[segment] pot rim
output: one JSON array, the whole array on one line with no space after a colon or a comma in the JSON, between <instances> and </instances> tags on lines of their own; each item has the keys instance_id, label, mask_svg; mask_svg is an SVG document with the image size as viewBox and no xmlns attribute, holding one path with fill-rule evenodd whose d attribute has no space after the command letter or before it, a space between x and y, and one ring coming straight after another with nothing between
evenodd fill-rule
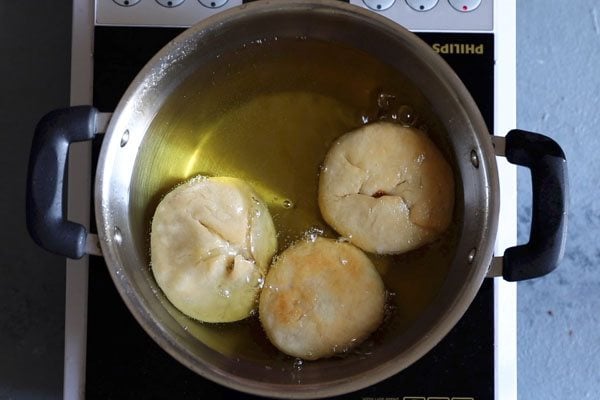
<instances>
[{"instance_id":1,"label":"pot rim","mask_svg":"<svg viewBox=\"0 0 600 400\"><path fill-rule=\"evenodd\" d=\"M479 110L471 96L458 77L442 58L411 32L382 16L359 7L334 0L265 0L246 4L227 10L200 22L186 30L158 52L142 69L131 83L114 112L107 130L99 159L95 183L95 210L101 247L112 278L121 296L131 313L148 334L169 354L187 367L205 378L239 391L269 397L305 398L326 397L352 392L377 383L397 373L422 357L444 338L465 312L479 290L492 259L499 214L499 182L495 156L491 138ZM322 13L340 13L365 23L376 24L388 33L402 36L442 78L444 83L450 87L468 114L479 144L479 159L486 181L486 197L483 201L488 207L480 241L476 244L477 254L473 263L477 265L470 274L470 279L449 307L450 311L434 321L429 334L416 341L409 354L401 354L365 374L349 377L343 380L295 387L288 384L270 384L244 378L213 368L207 364L199 364L191 351L179 343L153 315L149 308L136 293L123 273L122 261L114 242L112 228L106 202L112 160L109 149L119 146L120 136L117 128L122 117L142 91L148 89L148 76L160 80L162 74L168 74L170 66L175 64L195 48L197 41L209 32L236 21L263 14L273 14L292 11Z\"/></svg>"}]
</instances>

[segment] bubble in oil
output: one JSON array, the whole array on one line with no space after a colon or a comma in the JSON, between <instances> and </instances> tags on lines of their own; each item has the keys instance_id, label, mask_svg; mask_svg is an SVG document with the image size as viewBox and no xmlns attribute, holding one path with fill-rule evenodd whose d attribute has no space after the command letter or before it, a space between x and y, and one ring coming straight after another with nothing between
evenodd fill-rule
<instances>
[{"instance_id":1,"label":"bubble in oil","mask_svg":"<svg viewBox=\"0 0 600 400\"><path fill-rule=\"evenodd\" d=\"M318 237L323 235L325 231L321 228L317 227L311 227L305 232L304 237L307 241L314 242L315 242Z\"/></svg>"},{"instance_id":2,"label":"bubble in oil","mask_svg":"<svg viewBox=\"0 0 600 400\"><path fill-rule=\"evenodd\" d=\"M205 175L195 175L195 176L188 180L181 183L182 184L194 185L208 180L209 177Z\"/></svg>"},{"instance_id":3,"label":"bubble in oil","mask_svg":"<svg viewBox=\"0 0 600 400\"><path fill-rule=\"evenodd\" d=\"M382 110L389 110L396 98L395 96L387 93L378 93L377 100L377 104L379 109Z\"/></svg>"},{"instance_id":4,"label":"bubble in oil","mask_svg":"<svg viewBox=\"0 0 600 400\"><path fill-rule=\"evenodd\" d=\"M352 353L358 357L360 359L366 359L370 357L373 353L374 342L372 339L368 339L365 341L359 346L353 349Z\"/></svg>"},{"instance_id":5,"label":"bubble in oil","mask_svg":"<svg viewBox=\"0 0 600 400\"><path fill-rule=\"evenodd\" d=\"M384 92L380 92L377 97L377 119L396 119L397 115L395 114L396 96Z\"/></svg>"},{"instance_id":6,"label":"bubble in oil","mask_svg":"<svg viewBox=\"0 0 600 400\"><path fill-rule=\"evenodd\" d=\"M292 364L292 368L289 370L290 374L290 378L294 381L299 384L302 383L303 377L302 378L303 372L303 368L304 362L303 360L299 358L295 358ZM286 369L282 369L283 372Z\"/></svg>"},{"instance_id":7,"label":"bubble in oil","mask_svg":"<svg viewBox=\"0 0 600 400\"><path fill-rule=\"evenodd\" d=\"M304 363L302 359L298 358L296 358L293 363L293 368L296 370L302 370L303 366Z\"/></svg>"},{"instance_id":8,"label":"bubble in oil","mask_svg":"<svg viewBox=\"0 0 600 400\"><path fill-rule=\"evenodd\" d=\"M384 305L384 312L383 323L385 323L391 319L394 315L396 312L398 307L397 306L394 299L396 295L396 293L392 291L386 291L386 297Z\"/></svg>"},{"instance_id":9,"label":"bubble in oil","mask_svg":"<svg viewBox=\"0 0 600 400\"><path fill-rule=\"evenodd\" d=\"M264 285L265 280L264 277L259 277L257 280L257 284L256 286L260 289L262 289Z\"/></svg>"},{"instance_id":10,"label":"bubble in oil","mask_svg":"<svg viewBox=\"0 0 600 400\"><path fill-rule=\"evenodd\" d=\"M410 127L414 126L417 120L417 116L414 110L411 106L407 105L403 105L398 108L397 119L402 125L406 127Z\"/></svg>"},{"instance_id":11,"label":"bubble in oil","mask_svg":"<svg viewBox=\"0 0 600 400\"><path fill-rule=\"evenodd\" d=\"M272 265L276 264L279 260L280 255L279 254L275 254L277 255L274 255L271 261L271 265Z\"/></svg>"},{"instance_id":12,"label":"bubble in oil","mask_svg":"<svg viewBox=\"0 0 600 400\"><path fill-rule=\"evenodd\" d=\"M283 208L288 209L294 208L294 202L292 200L286 199L282 201Z\"/></svg>"},{"instance_id":13,"label":"bubble in oil","mask_svg":"<svg viewBox=\"0 0 600 400\"><path fill-rule=\"evenodd\" d=\"M331 350L332 350L332 352L339 355L342 355L349 352L350 346L348 345L334 345Z\"/></svg>"}]
</instances>

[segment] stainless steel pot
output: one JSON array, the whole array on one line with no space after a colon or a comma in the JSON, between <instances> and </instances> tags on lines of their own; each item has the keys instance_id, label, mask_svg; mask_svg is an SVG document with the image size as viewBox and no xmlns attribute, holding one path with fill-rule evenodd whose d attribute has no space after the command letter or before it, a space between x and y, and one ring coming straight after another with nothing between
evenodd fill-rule
<instances>
[{"instance_id":1,"label":"stainless steel pot","mask_svg":"<svg viewBox=\"0 0 600 400\"><path fill-rule=\"evenodd\" d=\"M160 346L182 363L202 376L237 390L266 396L302 398L325 397L353 391L376 383L406 368L434 347L460 319L472 301L486 276L499 274L512 281L540 276L554 269L563 254L566 225L566 160L557 143L541 135L513 130L505 137L491 137L476 105L462 83L445 62L415 35L384 18L338 1L285 1L252 2L220 14L187 30L164 48L145 66L132 83L112 115L101 114L91 107L77 107L50 113L38 125L31 152L27 195L28 225L32 237L48 250L73 258L85 256L91 237L82 226L66 220L63 212L62 193L68 147L71 142L91 139L108 124L97 168L94 197L100 247L116 286L134 317ZM137 155L149 127L168 95L207 60L254 39L272 36L317 39L338 43L367 52L395 68L418 87L445 128L462 187L456 206L465 215L460 226L460 236L448 277L435 300L408 330L385 335L369 357L351 356L305 363L300 374L292 372L289 360L278 358L263 362L217 351L198 338L203 336L202 327L190 329L157 288L147 264L147 235L132 218L131 187ZM534 198L532 229L529 244L508 249L502 257L492 257L498 222L500 190L496 162L497 155L506 156L511 162L531 168Z\"/></svg>"}]
</instances>

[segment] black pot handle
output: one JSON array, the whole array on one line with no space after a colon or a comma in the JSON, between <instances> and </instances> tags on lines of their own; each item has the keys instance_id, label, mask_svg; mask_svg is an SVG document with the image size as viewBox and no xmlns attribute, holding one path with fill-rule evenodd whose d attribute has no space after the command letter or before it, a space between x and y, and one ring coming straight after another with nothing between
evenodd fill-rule
<instances>
[{"instance_id":1,"label":"black pot handle","mask_svg":"<svg viewBox=\"0 0 600 400\"><path fill-rule=\"evenodd\" d=\"M542 276L554 270L562 258L564 253L567 229L568 194L568 187L567 164L564 152L556 142L548 137L535 133L519 130L512 130L505 137L505 156L509 162L529 168L531 172L532 190L532 212L531 229L528 243L506 249L503 258L502 274L504 279L508 281L519 281Z\"/></svg>"},{"instance_id":2,"label":"black pot handle","mask_svg":"<svg viewBox=\"0 0 600 400\"><path fill-rule=\"evenodd\" d=\"M36 127L33 139L29 161L26 194L26 216L29 233L37 244L51 252L71 258L77 259L85 255L87 232L83 225L67 220L65 202L67 183L67 164L69 147L71 143L94 139L98 110L90 106L77 106L53 111L44 116Z\"/></svg>"}]
</instances>

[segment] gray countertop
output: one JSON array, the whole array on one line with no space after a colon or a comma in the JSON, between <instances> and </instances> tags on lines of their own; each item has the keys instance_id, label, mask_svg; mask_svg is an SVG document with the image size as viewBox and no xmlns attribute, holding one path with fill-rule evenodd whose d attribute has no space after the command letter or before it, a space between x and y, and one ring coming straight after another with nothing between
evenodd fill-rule
<instances>
[{"instance_id":1,"label":"gray countertop","mask_svg":"<svg viewBox=\"0 0 600 400\"><path fill-rule=\"evenodd\" d=\"M521 0L518 4L517 39L518 124L520 128L543 132L556 139L564 149L569 163L570 197L569 229L565 259L555 272L542 279L520 283L518 287L518 350L519 394L521 399L597 399L600 391L600 275L598 268L600 261L600 247L597 236L600 232L600 158L597 153L600 140L597 127L600 121L600 3L594 0L565 1ZM528 177L525 171L519 173L519 225L520 239L527 233L530 197Z\"/></svg>"},{"instance_id":2,"label":"gray countertop","mask_svg":"<svg viewBox=\"0 0 600 400\"><path fill-rule=\"evenodd\" d=\"M518 362L520 399L596 399L600 389L600 274L597 269L600 258L600 158L597 154L600 140L597 130L600 121L600 4L595 0L565 1L521 0L517 2L518 66L518 128L544 133L554 138L563 146L569 162L570 196L569 232L565 258L558 270L542 279L518 284ZM0 2L0 90L0 167L4 189L0 193L3 227L0 231L0 346L0 399L30 399L60 398L62 390L65 267L62 258L50 255L33 244L26 231L24 205L26 170L29 148L35 123L47 111L68 105L71 3L67 0L44 0L33 2ZM519 238L524 241L528 227L530 210L530 190L526 171L519 171Z\"/></svg>"}]
</instances>

